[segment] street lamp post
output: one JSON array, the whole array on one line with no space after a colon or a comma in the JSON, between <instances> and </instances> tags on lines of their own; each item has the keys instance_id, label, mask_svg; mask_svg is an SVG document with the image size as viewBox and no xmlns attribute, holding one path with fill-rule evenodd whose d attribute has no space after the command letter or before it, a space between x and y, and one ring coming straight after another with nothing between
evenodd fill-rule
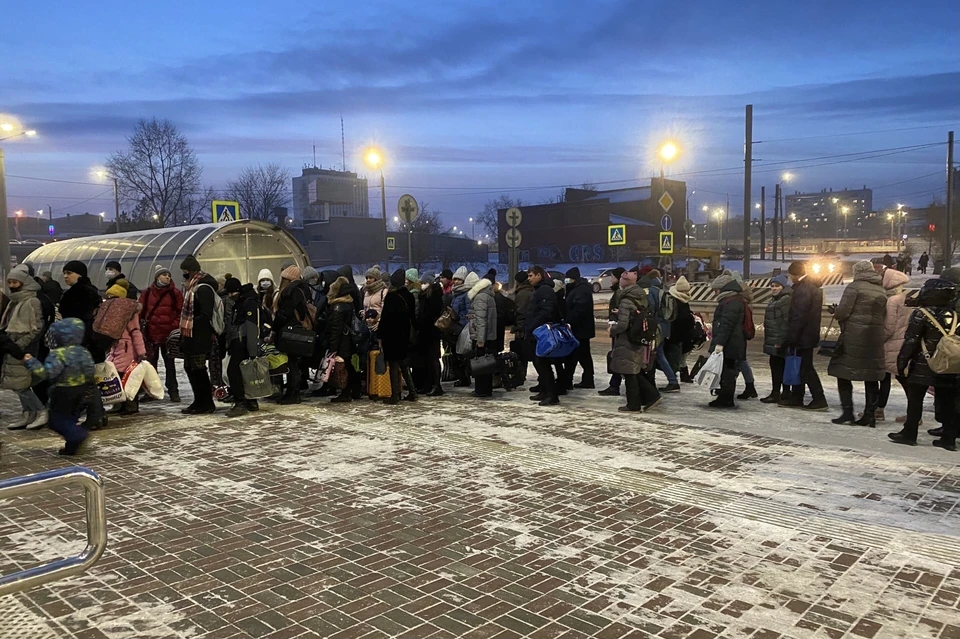
<instances>
[{"instance_id":1,"label":"street lamp post","mask_svg":"<svg viewBox=\"0 0 960 639\"><path fill-rule=\"evenodd\" d=\"M118 180L115 175L110 174L105 170L99 169L95 171L95 175L101 180L107 179L111 179L113 183L115 210L115 222L118 234L120 231L120 219L118 185Z\"/></svg>"},{"instance_id":2,"label":"street lamp post","mask_svg":"<svg viewBox=\"0 0 960 639\"><path fill-rule=\"evenodd\" d=\"M724 209L718 207L714 212L714 216L717 221L718 225L718 250L722 250L723 229Z\"/></svg>"},{"instance_id":3,"label":"street lamp post","mask_svg":"<svg viewBox=\"0 0 960 639\"><path fill-rule=\"evenodd\" d=\"M848 239L848 220L847 216L850 210L848 206L842 206L841 210L843 217L843 235L844 239Z\"/></svg>"},{"instance_id":4,"label":"street lamp post","mask_svg":"<svg viewBox=\"0 0 960 639\"><path fill-rule=\"evenodd\" d=\"M469 221L471 224L471 238L475 239L476 238L475 231L475 221L473 217L469 217Z\"/></svg>"},{"instance_id":5,"label":"street lamp post","mask_svg":"<svg viewBox=\"0 0 960 639\"><path fill-rule=\"evenodd\" d=\"M384 247L386 251L387 222L385 188L385 181L383 169L383 155L381 151L375 148L370 148L364 155L364 160L368 167L380 171L380 184L382 212L384 235ZM389 265L389 250L386 253L386 265Z\"/></svg>"},{"instance_id":6,"label":"street lamp post","mask_svg":"<svg viewBox=\"0 0 960 639\"><path fill-rule=\"evenodd\" d=\"M0 147L0 283L6 283L6 275L11 267L10 241L9 236L7 203L5 185L5 166L3 149ZM6 121L0 121L0 131L11 134L0 138L0 142L22 136L33 137L37 133L32 130L25 130L16 132L18 126Z\"/></svg>"}]
</instances>

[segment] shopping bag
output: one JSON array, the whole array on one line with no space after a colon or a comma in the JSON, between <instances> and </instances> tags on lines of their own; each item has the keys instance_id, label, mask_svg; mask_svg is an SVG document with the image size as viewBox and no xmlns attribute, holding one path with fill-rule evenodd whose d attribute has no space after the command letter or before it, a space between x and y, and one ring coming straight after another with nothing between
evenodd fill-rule
<instances>
[{"instance_id":1,"label":"shopping bag","mask_svg":"<svg viewBox=\"0 0 960 639\"><path fill-rule=\"evenodd\" d=\"M283 328L281 332L277 345L278 351L297 357L308 357L312 355L314 351L316 338L316 333L312 330L305 329L298 325L290 325Z\"/></svg>"},{"instance_id":2,"label":"shopping bag","mask_svg":"<svg viewBox=\"0 0 960 639\"><path fill-rule=\"evenodd\" d=\"M109 405L121 402L126 401L126 396L123 388L122 381L113 363L108 361L96 364L94 376L95 383L101 395L103 405Z\"/></svg>"},{"instance_id":3,"label":"shopping bag","mask_svg":"<svg viewBox=\"0 0 960 639\"><path fill-rule=\"evenodd\" d=\"M455 381L459 378L456 366L455 354L451 352L447 352L442 355L441 360L442 367L441 380L443 382L450 382Z\"/></svg>"},{"instance_id":4,"label":"shopping bag","mask_svg":"<svg viewBox=\"0 0 960 639\"><path fill-rule=\"evenodd\" d=\"M536 357L563 358L569 355L579 347L579 342L574 336L568 324L549 323L541 326L534 330L533 334L536 339Z\"/></svg>"},{"instance_id":5,"label":"shopping bag","mask_svg":"<svg viewBox=\"0 0 960 639\"><path fill-rule=\"evenodd\" d=\"M244 395L246 399L250 400L268 397L273 393L273 386L270 377L270 361L265 355L255 358L241 361L239 366L243 384Z\"/></svg>"},{"instance_id":6,"label":"shopping bag","mask_svg":"<svg viewBox=\"0 0 960 639\"><path fill-rule=\"evenodd\" d=\"M471 351L472 343L469 330L462 330L458 337L456 347L456 353L460 355L465 355Z\"/></svg>"},{"instance_id":7,"label":"shopping bag","mask_svg":"<svg viewBox=\"0 0 960 639\"><path fill-rule=\"evenodd\" d=\"M690 376L695 379L698 375L699 372L707 361L707 357L701 354L697 359L690 371Z\"/></svg>"},{"instance_id":8,"label":"shopping bag","mask_svg":"<svg viewBox=\"0 0 960 639\"><path fill-rule=\"evenodd\" d=\"M144 378L144 369L140 363L135 362L127 369L122 378L122 384L127 401L134 401L138 394Z\"/></svg>"},{"instance_id":9,"label":"shopping bag","mask_svg":"<svg viewBox=\"0 0 960 639\"><path fill-rule=\"evenodd\" d=\"M697 383L702 386L706 386L710 390L715 390L720 387L720 382L723 366L723 354L714 352L707 360L701 369L696 379Z\"/></svg>"},{"instance_id":10,"label":"shopping bag","mask_svg":"<svg viewBox=\"0 0 960 639\"><path fill-rule=\"evenodd\" d=\"M322 360L319 369L316 380L322 385L329 383L331 375L333 371L333 367L336 357L336 353L328 350Z\"/></svg>"},{"instance_id":11,"label":"shopping bag","mask_svg":"<svg viewBox=\"0 0 960 639\"><path fill-rule=\"evenodd\" d=\"M160 400L164 398L164 387L157 370L151 363L144 361L139 364L143 369L144 373L143 378L142 387L150 397Z\"/></svg>"},{"instance_id":12,"label":"shopping bag","mask_svg":"<svg viewBox=\"0 0 960 639\"><path fill-rule=\"evenodd\" d=\"M784 367L783 385L788 386L800 386L803 382L800 374L802 358L794 354L786 355ZM775 393L780 389L774 389Z\"/></svg>"},{"instance_id":13,"label":"shopping bag","mask_svg":"<svg viewBox=\"0 0 960 639\"><path fill-rule=\"evenodd\" d=\"M340 357L335 357L332 363L329 383L331 387L338 390L342 390L346 388L348 384L348 373L345 360Z\"/></svg>"}]
</instances>

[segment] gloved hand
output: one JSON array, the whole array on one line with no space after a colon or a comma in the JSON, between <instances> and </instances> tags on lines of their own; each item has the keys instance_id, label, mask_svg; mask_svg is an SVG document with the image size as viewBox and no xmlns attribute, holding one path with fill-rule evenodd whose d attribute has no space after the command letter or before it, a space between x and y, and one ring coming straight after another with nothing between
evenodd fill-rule
<instances>
[{"instance_id":1,"label":"gloved hand","mask_svg":"<svg viewBox=\"0 0 960 639\"><path fill-rule=\"evenodd\" d=\"M721 345L718 345L714 347L714 352L719 354L723 352L723 348L725 348Z\"/></svg>"},{"instance_id":2,"label":"gloved hand","mask_svg":"<svg viewBox=\"0 0 960 639\"><path fill-rule=\"evenodd\" d=\"M138 355L135 360L139 363L145 362L149 360L148 356L146 355Z\"/></svg>"}]
</instances>

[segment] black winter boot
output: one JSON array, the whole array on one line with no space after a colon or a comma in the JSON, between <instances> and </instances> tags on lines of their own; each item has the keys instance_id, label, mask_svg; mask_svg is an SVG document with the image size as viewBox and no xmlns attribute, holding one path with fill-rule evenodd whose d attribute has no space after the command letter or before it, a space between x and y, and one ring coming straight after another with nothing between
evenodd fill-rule
<instances>
[{"instance_id":1,"label":"black winter boot","mask_svg":"<svg viewBox=\"0 0 960 639\"><path fill-rule=\"evenodd\" d=\"M724 393L722 394L718 393L717 398L708 404L708 407L715 408L732 409L736 407L732 393Z\"/></svg>"},{"instance_id":2,"label":"black winter boot","mask_svg":"<svg viewBox=\"0 0 960 639\"><path fill-rule=\"evenodd\" d=\"M759 397L754 384L746 384L745 390L741 394L737 395L737 399L744 400L750 399Z\"/></svg>"},{"instance_id":3,"label":"black winter boot","mask_svg":"<svg viewBox=\"0 0 960 639\"><path fill-rule=\"evenodd\" d=\"M774 404L779 403L781 396L778 392L772 391L769 395L759 400L761 403Z\"/></svg>"},{"instance_id":4,"label":"black winter boot","mask_svg":"<svg viewBox=\"0 0 960 639\"><path fill-rule=\"evenodd\" d=\"M854 424L856 420L853 410L853 406L843 406L842 409L842 414L837 418L830 420L835 424Z\"/></svg>"},{"instance_id":5,"label":"black winter boot","mask_svg":"<svg viewBox=\"0 0 960 639\"><path fill-rule=\"evenodd\" d=\"M681 383L694 383L694 379L690 376L688 367L684 366L679 369L679 374Z\"/></svg>"}]
</instances>

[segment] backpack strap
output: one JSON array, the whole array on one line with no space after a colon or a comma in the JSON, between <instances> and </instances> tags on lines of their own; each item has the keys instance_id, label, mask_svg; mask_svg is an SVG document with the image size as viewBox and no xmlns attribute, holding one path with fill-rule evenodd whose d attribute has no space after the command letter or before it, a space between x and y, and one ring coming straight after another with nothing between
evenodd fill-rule
<instances>
[{"instance_id":1,"label":"backpack strap","mask_svg":"<svg viewBox=\"0 0 960 639\"><path fill-rule=\"evenodd\" d=\"M940 331L943 336L950 336L955 335L957 328L957 320L956 313L952 313L953 318L952 327L949 334L934 316L925 308L919 308L918 310Z\"/></svg>"}]
</instances>

